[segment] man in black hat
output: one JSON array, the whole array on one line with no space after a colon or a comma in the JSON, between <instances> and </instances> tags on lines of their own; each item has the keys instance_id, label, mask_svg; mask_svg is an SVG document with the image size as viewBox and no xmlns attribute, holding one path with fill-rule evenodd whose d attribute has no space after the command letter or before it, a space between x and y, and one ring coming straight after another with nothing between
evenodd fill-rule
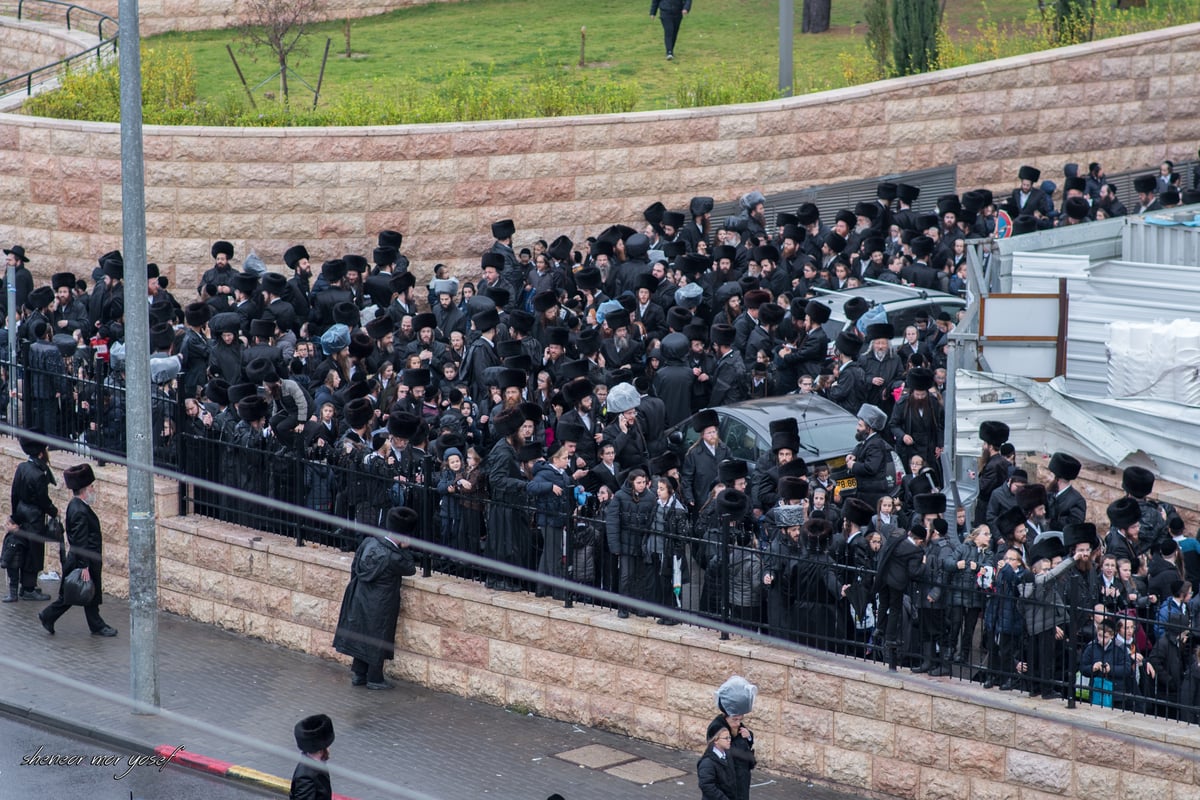
<instances>
[{"instance_id":1,"label":"man in black hat","mask_svg":"<svg viewBox=\"0 0 1200 800\"><path fill-rule=\"evenodd\" d=\"M1137 573L1143 564L1142 554L1150 548L1140 539L1141 511L1135 498L1125 496L1111 503L1106 510L1111 526L1104 543L1105 555L1112 555L1119 560L1126 559L1132 564L1134 573Z\"/></svg>"},{"instance_id":2,"label":"man in black hat","mask_svg":"<svg viewBox=\"0 0 1200 800\"><path fill-rule=\"evenodd\" d=\"M863 342L850 332L843 330L836 338L835 345L838 361L835 371L835 382L828 388L828 398L850 413L857 414L859 409L867 400L871 385L864 370L857 360ZM814 375L819 373L805 373Z\"/></svg>"},{"instance_id":3,"label":"man in black hat","mask_svg":"<svg viewBox=\"0 0 1200 800\"><path fill-rule=\"evenodd\" d=\"M1156 176L1152 175L1143 175L1135 178L1133 184L1138 197L1139 204L1138 209L1135 213L1140 214L1160 210L1164 207L1158 197L1159 189Z\"/></svg>"},{"instance_id":4,"label":"man in black hat","mask_svg":"<svg viewBox=\"0 0 1200 800\"><path fill-rule=\"evenodd\" d=\"M896 671L899 659L904 612L904 599L910 590L912 582L921 575L924 543L928 532L919 522L906 531L899 530L886 539L878 555L874 588L880 599L880 613L877 629L884 631L885 654L889 671Z\"/></svg>"},{"instance_id":5,"label":"man in black hat","mask_svg":"<svg viewBox=\"0 0 1200 800\"><path fill-rule=\"evenodd\" d=\"M385 690L395 688L383 675L383 662L394 658L396 630L401 601L401 578L415 574L415 561L404 538L416 535L419 523L418 514L410 508L392 508L387 515L386 524L389 534L380 536L366 535L357 549L351 568L351 577L344 593L333 644L335 650L353 658L351 686L365 686L370 690Z\"/></svg>"},{"instance_id":6,"label":"man in black hat","mask_svg":"<svg viewBox=\"0 0 1200 800\"><path fill-rule=\"evenodd\" d=\"M1028 482L1028 475L1024 469L1014 469L1006 483L993 491L987 503L986 523L994 532L998 527L997 520L1007 511L1018 506L1017 498Z\"/></svg>"},{"instance_id":7,"label":"man in black hat","mask_svg":"<svg viewBox=\"0 0 1200 800\"><path fill-rule=\"evenodd\" d=\"M1000 454L1000 447L1007 441L1010 432L1007 424L997 421L983 421L979 427L979 434L982 450L980 460L977 495L973 517L972 528L985 523L988 503L993 492L1009 480L1011 464Z\"/></svg>"},{"instance_id":8,"label":"man in black hat","mask_svg":"<svg viewBox=\"0 0 1200 800\"><path fill-rule=\"evenodd\" d=\"M519 296L525 277L512 246L512 240L515 233L515 225L512 219L505 219L492 223L491 232L494 242L489 252L499 256L504 261L500 271L501 278L507 285L513 298Z\"/></svg>"},{"instance_id":9,"label":"man in black hat","mask_svg":"<svg viewBox=\"0 0 1200 800\"><path fill-rule=\"evenodd\" d=\"M87 309L83 302L75 297L74 290L76 283L75 275L69 272L55 273L50 280L55 298L49 317L54 333L72 334L77 330L82 331L86 337L90 337L89 323Z\"/></svg>"},{"instance_id":10,"label":"man in black hat","mask_svg":"<svg viewBox=\"0 0 1200 800\"><path fill-rule=\"evenodd\" d=\"M62 354L52 342L52 333L49 322L39 314L28 326L28 332L32 340L29 346L28 357L29 368L26 378L30 411L30 425L55 436L61 436L61 406L64 398L70 398L69 377ZM30 297L36 297L40 289L30 293Z\"/></svg>"},{"instance_id":11,"label":"man in black hat","mask_svg":"<svg viewBox=\"0 0 1200 800\"><path fill-rule=\"evenodd\" d=\"M1139 539L1143 544L1143 550L1156 549L1159 544L1171 536L1168 527L1169 520L1179 515L1173 505L1148 497L1154 488L1155 476L1150 470L1137 466L1130 466L1123 471L1122 486L1128 497L1136 501L1139 509L1140 525Z\"/></svg>"},{"instance_id":12,"label":"man in black hat","mask_svg":"<svg viewBox=\"0 0 1200 800\"><path fill-rule=\"evenodd\" d=\"M299 325L308 319L310 310L308 298L310 293L310 282L312 273L309 253L304 245L294 245L286 250L283 257L284 262L293 272L293 277L287 281L287 289L281 298L292 306L292 310Z\"/></svg>"},{"instance_id":13,"label":"man in black hat","mask_svg":"<svg viewBox=\"0 0 1200 800\"><path fill-rule=\"evenodd\" d=\"M330 775L323 765L330 757L329 748L335 737L332 721L327 715L319 714L307 717L298 722L294 728L295 741L303 757L295 768L290 787L289 800L332 800L332 793Z\"/></svg>"},{"instance_id":14,"label":"man in black hat","mask_svg":"<svg viewBox=\"0 0 1200 800\"><path fill-rule=\"evenodd\" d=\"M13 479L10 497L10 505L14 518L18 516L27 521L21 526L32 533L21 567L19 596L20 600L49 601L50 596L40 591L37 580L45 558L45 543L49 540L47 520L58 516L58 511L49 498L49 486L57 484L48 462L48 453L46 445L33 439L21 438L19 442L28 459L17 466ZM31 428L31 433L43 433L41 429ZM14 587L10 583L9 596L13 594Z\"/></svg>"},{"instance_id":15,"label":"man in black hat","mask_svg":"<svg viewBox=\"0 0 1200 800\"><path fill-rule=\"evenodd\" d=\"M1082 523L1086 517L1087 504L1085 498L1071 485L1081 471L1081 463L1074 457L1064 452L1056 452L1051 457L1048 468L1054 476L1047 488L1047 523L1050 530L1064 531L1067 525Z\"/></svg>"},{"instance_id":16,"label":"man in black hat","mask_svg":"<svg viewBox=\"0 0 1200 800\"><path fill-rule=\"evenodd\" d=\"M181 385L181 397L186 398L196 398L206 382L208 366L212 351L212 345L208 336L207 326L212 315L210 307L203 302L195 302L188 305L184 312L185 331L180 345L179 356L182 374Z\"/></svg>"},{"instance_id":17,"label":"man in black hat","mask_svg":"<svg viewBox=\"0 0 1200 800\"><path fill-rule=\"evenodd\" d=\"M714 203L711 197L698 196L692 198L689 204L689 211L692 218L679 232L678 240L685 244L689 253L697 252L699 240L707 240L709 226Z\"/></svg>"},{"instance_id":18,"label":"man in black hat","mask_svg":"<svg viewBox=\"0 0 1200 800\"><path fill-rule=\"evenodd\" d=\"M1018 214L1026 214L1033 215L1048 201L1043 191L1034 185L1040 178L1040 171L1034 167L1026 165L1020 167L1018 174L1020 185L1010 194L1009 203L1016 208Z\"/></svg>"},{"instance_id":19,"label":"man in black hat","mask_svg":"<svg viewBox=\"0 0 1200 800\"><path fill-rule=\"evenodd\" d=\"M103 541L99 519L92 507L95 477L91 465L83 463L67 468L63 474L66 485L73 495L65 510L64 527L70 550L62 565L64 578L76 569L87 570L96 590L93 599L83 606L88 627L93 636L116 637L117 630L108 625L100 616L99 607L102 601ZM42 625L52 636L55 632L54 624L72 605L64 600L63 586L60 582L60 593L57 600L38 614Z\"/></svg>"},{"instance_id":20,"label":"man in black hat","mask_svg":"<svg viewBox=\"0 0 1200 800\"><path fill-rule=\"evenodd\" d=\"M857 412L858 420L856 434L858 442L851 454L846 457L846 467L857 481L856 496L874 508L881 496L889 491L888 478L893 468L890 448L879 433L887 426L887 416L879 407L865 402Z\"/></svg>"},{"instance_id":21,"label":"man in black hat","mask_svg":"<svg viewBox=\"0 0 1200 800\"><path fill-rule=\"evenodd\" d=\"M16 294L15 301L18 308L23 307L28 295L34 288L34 281L31 273L26 266L29 262L24 246L17 244L3 250L6 257L6 267L14 268ZM7 278L7 273L0 278L0 288L7 292L6 282Z\"/></svg>"},{"instance_id":22,"label":"man in black hat","mask_svg":"<svg viewBox=\"0 0 1200 800\"><path fill-rule=\"evenodd\" d=\"M864 339L869 345L869 349L859 357L858 362L866 375L868 383L868 401L877 404L887 413L894 405L892 388L902 375L904 366L891 347L891 340L895 334L893 326L888 321L867 326Z\"/></svg>"},{"instance_id":23,"label":"man in black hat","mask_svg":"<svg viewBox=\"0 0 1200 800\"><path fill-rule=\"evenodd\" d=\"M906 380L907 391L896 404L890 418L890 426L897 453L905 464L909 463L913 455L920 455L926 464L933 466L936 472L940 471L938 466L944 438L944 409L939 399L930 393L934 380L933 370L923 367L917 367L910 370Z\"/></svg>"},{"instance_id":24,"label":"man in black hat","mask_svg":"<svg viewBox=\"0 0 1200 800\"><path fill-rule=\"evenodd\" d=\"M744 362L734 350L736 331L733 326L719 324L712 326L710 335L717 358L712 374L712 388L710 398L711 405L718 406L739 402L748 398L748 380Z\"/></svg>"},{"instance_id":25,"label":"man in black hat","mask_svg":"<svg viewBox=\"0 0 1200 800\"><path fill-rule=\"evenodd\" d=\"M217 287L217 294L233 296L232 278L236 274L231 264L234 253L234 247L229 241L219 240L212 244L210 252L214 262L214 266L204 272L197 290L202 297L204 286L211 285Z\"/></svg>"},{"instance_id":26,"label":"man in black hat","mask_svg":"<svg viewBox=\"0 0 1200 800\"><path fill-rule=\"evenodd\" d=\"M347 264L343 259L333 259L323 263L321 269L321 277L327 288L315 291L310 301L309 324L308 332L311 338L319 338L335 321L334 308L341 303L353 303L355 294L346 286Z\"/></svg>"}]
</instances>

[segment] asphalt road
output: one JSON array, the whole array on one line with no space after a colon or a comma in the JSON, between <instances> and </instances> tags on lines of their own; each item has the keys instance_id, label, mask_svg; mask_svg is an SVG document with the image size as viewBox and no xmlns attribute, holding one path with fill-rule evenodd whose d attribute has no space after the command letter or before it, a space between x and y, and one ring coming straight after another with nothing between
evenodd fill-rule
<instances>
[{"instance_id":1,"label":"asphalt road","mask_svg":"<svg viewBox=\"0 0 1200 800\"><path fill-rule=\"evenodd\" d=\"M94 800L146 800L168 798L175 800L257 800L270 795L220 779L182 768L170 766L160 770L157 765L149 764L130 767L129 759L140 754L121 752L102 744L62 734L0 713L0 800L20 798L84 797ZM55 757L68 759L66 764L51 764ZM108 765L92 764L93 759L106 761Z\"/></svg>"}]
</instances>

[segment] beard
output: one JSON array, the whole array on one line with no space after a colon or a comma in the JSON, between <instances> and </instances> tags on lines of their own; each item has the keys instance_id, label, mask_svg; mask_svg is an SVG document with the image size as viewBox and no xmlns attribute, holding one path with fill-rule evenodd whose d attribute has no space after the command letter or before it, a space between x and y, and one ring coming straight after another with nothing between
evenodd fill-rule
<instances>
[{"instance_id":1,"label":"beard","mask_svg":"<svg viewBox=\"0 0 1200 800\"><path fill-rule=\"evenodd\" d=\"M868 435L868 431L856 431L855 438L858 441L864 441Z\"/></svg>"}]
</instances>

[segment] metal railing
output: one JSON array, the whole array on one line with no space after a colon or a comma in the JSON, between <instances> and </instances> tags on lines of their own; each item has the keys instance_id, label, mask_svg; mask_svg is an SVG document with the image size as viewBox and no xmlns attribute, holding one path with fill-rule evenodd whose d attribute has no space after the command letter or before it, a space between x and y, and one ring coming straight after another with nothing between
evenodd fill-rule
<instances>
[{"instance_id":1,"label":"metal railing","mask_svg":"<svg viewBox=\"0 0 1200 800\"><path fill-rule=\"evenodd\" d=\"M62 0L19 0L15 5L15 19L41 22L62 20L68 30L83 30L82 24L94 23L99 43L80 52L0 81L0 98L21 91L32 96L34 87L58 77L71 67L94 59L97 66L104 65L106 52L110 58L117 53L117 20L103 13ZM4 4L0 9L7 14L12 14L13 8L12 4ZM112 32L106 36L106 23Z\"/></svg>"}]
</instances>

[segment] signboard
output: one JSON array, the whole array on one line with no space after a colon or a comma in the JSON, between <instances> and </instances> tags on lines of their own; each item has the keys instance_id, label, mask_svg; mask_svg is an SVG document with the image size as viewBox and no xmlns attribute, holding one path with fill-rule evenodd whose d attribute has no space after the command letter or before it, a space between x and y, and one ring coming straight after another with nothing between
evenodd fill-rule
<instances>
[{"instance_id":1,"label":"signboard","mask_svg":"<svg viewBox=\"0 0 1200 800\"><path fill-rule=\"evenodd\" d=\"M1049 380L1065 372L1066 300L1062 293L1047 294L992 294L980 301L980 352L990 371L1040 380Z\"/></svg>"},{"instance_id":2,"label":"signboard","mask_svg":"<svg viewBox=\"0 0 1200 800\"><path fill-rule=\"evenodd\" d=\"M996 214L996 225L994 237L997 239L1011 238L1013 230L1013 222L1011 217L1007 211L999 210Z\"/></svg>"}]
</instances>

